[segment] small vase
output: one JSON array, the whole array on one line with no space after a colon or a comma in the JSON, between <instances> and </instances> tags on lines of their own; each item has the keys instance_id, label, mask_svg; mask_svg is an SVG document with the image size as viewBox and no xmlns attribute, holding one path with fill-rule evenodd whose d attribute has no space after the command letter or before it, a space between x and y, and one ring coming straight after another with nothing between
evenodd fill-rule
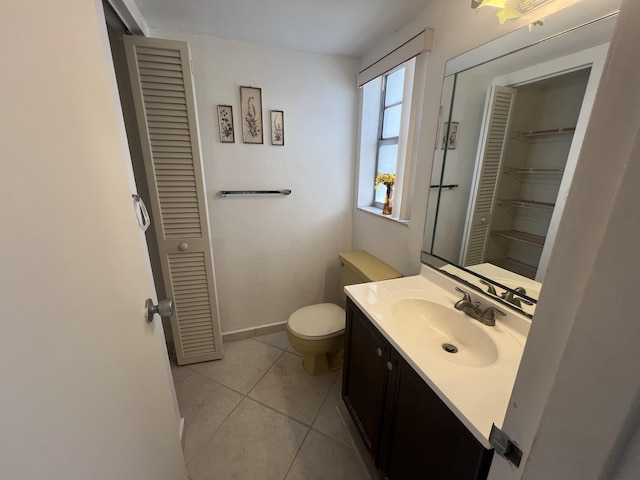
<instances>
[{"instance_id":1,"label":"small vase","mask_svg":"<svg viewBox=\"0 0 640 480\"><path fill-rule=\"evenodd\" d=\"M382 212L385 215L391 215L392 213L393 188L393 184L386 184L386 192L385 199Z\"/></svg>"}]
</instances>

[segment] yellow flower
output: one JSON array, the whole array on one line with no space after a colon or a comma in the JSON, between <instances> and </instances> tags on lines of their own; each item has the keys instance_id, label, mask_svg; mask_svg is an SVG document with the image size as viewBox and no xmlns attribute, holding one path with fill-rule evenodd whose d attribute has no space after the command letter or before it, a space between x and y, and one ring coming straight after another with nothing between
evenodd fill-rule
<instances>
[{"instance_id":1,"label":"yellow flower","mask_svg":"<svg viewBox=\"0 0 640 480\"><path fill-rule=\"evenodd\" d=\"M391 173L378 173L375 180L375 188L377 188L380 184L389 185L393 185L395 182L395 174Z\"/></svg>"}]
</instances>

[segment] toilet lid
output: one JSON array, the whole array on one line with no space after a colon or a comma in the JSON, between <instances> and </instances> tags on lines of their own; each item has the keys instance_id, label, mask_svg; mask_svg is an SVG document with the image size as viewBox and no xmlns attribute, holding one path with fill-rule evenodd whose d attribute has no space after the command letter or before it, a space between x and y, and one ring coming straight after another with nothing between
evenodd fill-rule
<instances>
[{"instance_id":1,"label":"toilet lid","mask_svg":"<svg viewBox=\"0 0 640 480\"><path fill-rule=\"evenodd\" d=\"M308 337L317 337L329 335L339 332L345 329L345 310L334 304L328 303L324 303L301 308L293 313L289 318L288 322L288 326L293 333Z\"/></svg>"}]
</instances>

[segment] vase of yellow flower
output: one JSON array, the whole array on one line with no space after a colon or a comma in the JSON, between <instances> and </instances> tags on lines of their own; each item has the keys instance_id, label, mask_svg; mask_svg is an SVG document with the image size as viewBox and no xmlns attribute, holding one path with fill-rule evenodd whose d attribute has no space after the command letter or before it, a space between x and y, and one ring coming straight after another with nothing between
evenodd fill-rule
<instances>
[{"instance_id":1,"label":"vase of yellow flower","mask_svg":"<svg viewBox=\"0 0 640 480\"><path fill-rule=\"evenodd\" d=\"M378 173L376 177L375 184L375 188L377 188L381 185L386 185L386 192L383 207L382 213L385 215L392 215L393 188L395 181L395 174L391 173Z\"/></svg>"}]
</instances>

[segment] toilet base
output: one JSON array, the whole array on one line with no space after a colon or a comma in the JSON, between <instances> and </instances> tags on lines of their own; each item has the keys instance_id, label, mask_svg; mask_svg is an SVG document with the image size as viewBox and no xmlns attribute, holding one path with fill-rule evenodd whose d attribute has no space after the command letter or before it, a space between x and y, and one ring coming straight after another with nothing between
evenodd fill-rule
<instances>
[{"instance_id":1,"label":"toilet base","mask_svg":"<svg viewBox=\"0 0 640 480\"><path fill-rule=\"evenodd\" d=\"M342 346L336 352L325 354L320 354L314 355L308 354L303 356L303 367L308 374L313 376L331 372L341 369L343 367L344 349Z\"/></svg>"},{"instance_id":2,"label":"toilet base","mask_svg":"<svg viewBox=\"0 0 640 480\"><path fill-rule=\"evenodd\" d=\"M343 367L344 347L344 333L330 338L319 340L308 340L299 338L287 330L287 334L290 345L297 351L303 355L303 367L308 374L313 376L338 370Z\"/></svg>"}]
</instances>

